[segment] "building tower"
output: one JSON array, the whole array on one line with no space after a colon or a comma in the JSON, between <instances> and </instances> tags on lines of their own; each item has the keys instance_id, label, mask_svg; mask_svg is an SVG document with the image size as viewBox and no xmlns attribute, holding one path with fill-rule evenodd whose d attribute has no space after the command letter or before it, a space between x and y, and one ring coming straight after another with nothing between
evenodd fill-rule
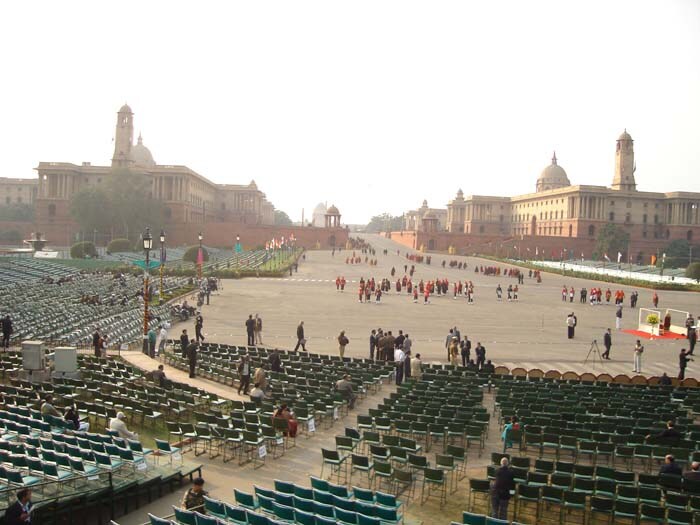
<instances>
[{"instance_id":1,"label":"building tower","mask_svg":"<svg viewBox=\"0 0 700 525\"><path fill-rule=\"evenodd\" d=\"M636 191L636 184L634 174L636 168L634 162L633 140L626 130L618 138L617 142L615 160L615 172L612 187L613 190L631 191Z\"/></svg>"},{"instance_id":2,"label":"building tower","mask_svg":"<svg viewBox=\"0 0 700 525\"><path fill-rule=\"evenodd\" d=\"M130 107L125 103L120 109L118 113L114 142L115 146L112 162L112 167L130 167L132 163L131 156L131 152L133 141L133 113Z\"/></svg>"}]
</instances>

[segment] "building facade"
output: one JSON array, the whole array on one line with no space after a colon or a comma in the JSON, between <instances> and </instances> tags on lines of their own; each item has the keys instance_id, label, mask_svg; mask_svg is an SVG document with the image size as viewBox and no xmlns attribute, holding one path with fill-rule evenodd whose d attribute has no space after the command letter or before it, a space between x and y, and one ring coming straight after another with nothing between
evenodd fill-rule
<instances>
[{"instance_id":1,"label":"building facade","mask_svg":"<svg viewBox=\"0 0 700 525\"><path fill-rule=\"evenodd\" d=\"M435 249L464 246L516 244L532 245L532 251L538 250L538 245L557 245L556 254L576 252L577 258L582 250L586 250L589 256L600 229L611 222L630 234L629 257L635 259L664 247L672 240L679 239L696 242L700 239L700 192L644 192L637 189L635 177L634 144L632 138L625 130L616 141L615 167L611 186L572 185L554 153L550 166L544 169L537 180L534 193L512 197L472 196L465 197L461 189L447 205L445 225L436 232L442 234L431 239L424 235L400 235L406 245L413 241L414 248L431 246ZM413 222L405 221L408 232L424 232L423 226L419 227Z\"/></svg>"},{"instance_id":2,"label":"building facade","mask_svg":"<svg viewBox=\"0 0 700 525\"><path fill-rule=\"evenodd\" d=\"M32 205L36 199L37 191L37 179L25 179L0 177L0 205L28 204Z\"/></svg>"}]
</instances>

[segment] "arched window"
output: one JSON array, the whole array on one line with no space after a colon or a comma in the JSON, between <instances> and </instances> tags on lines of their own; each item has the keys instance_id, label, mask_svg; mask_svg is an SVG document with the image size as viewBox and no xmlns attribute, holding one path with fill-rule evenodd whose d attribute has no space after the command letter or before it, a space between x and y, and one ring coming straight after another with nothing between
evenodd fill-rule
<instances>
[{"instance_id":1,"label":"arched window","mask_svg":"<svg viewBox=\"0 0 700 525\"><path fill-rule=\"evenodd\" d=\"M595 234L595 226L593 225L589 225L588 231L588 235L591 237L593 237Z\"/></svg>"}]
</instances>

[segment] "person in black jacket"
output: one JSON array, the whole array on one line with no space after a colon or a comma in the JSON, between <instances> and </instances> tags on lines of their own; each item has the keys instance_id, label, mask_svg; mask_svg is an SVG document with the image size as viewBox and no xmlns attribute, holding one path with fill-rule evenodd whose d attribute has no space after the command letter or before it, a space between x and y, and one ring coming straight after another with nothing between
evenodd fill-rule
<instances>
[{"instance_id":1,"label":"person in black jacket","mask_svg":"<svg viewBox=\"0 0 700 525\"><path fill-rule=\"evenodd\" d=\"M509 467L509 460L504 456L500 461L501 467L496 470L494 479L491 486L492 512L491 517L498 519L507 520L508 504L511 497L510 491L515 489L514 475L512 471Z\"/></svg>"},{"instance_id":2,"label":"person in black jacket","mask_svg":"<svg viewBox=\"0 0 700 525\"><path fill-rule=\"evenodd\" d=\"M98 329L97 327L92 337L92 344L94 349L94 353L97 358L101 357L101 344L100 346L101 336Z\"/></svg>"},{"instance_id":3,"label":"person in black jacket","mask_svg":"<svg viewBox=\"0 0 700 525\"><path fill-rule=\"evenodd\" d=\"M4 523L7 525L22 525L30 523L31 519L30 515L32 506L31 499L32 491L28 488L23 488L17 492L17 500L9 506L5 512L5 519Z\"/></svg>"},{"instance_id":4,"label":"person in black jacket","mask_svg":"<svg viewBox=\"0 0 700 525\"><path fill-rule=\"evenodd\" d=\"M466 367L470 359L471 343L467 335L460 343L460 349L462 360L462 367Z\"/></svg>"},{"instance_id":5,"label":"person in black jacket","mask_svg":"<svg viewBox=\"0 0 700 525\"><path fill-rule=\"evenodd\" d=\"M182 354L182 358L187 358L187 348L189 344L189 338L186 329L183 329L180 339Z\"/></svg>"},{"instance_id":6,"label":"person in black jacket","mask_svg":"<svg viewBox=\"0 0 700 525\"><path fill-rule=\"evenodd\" d=\"M196 339L192 339L187 349L187 356L189 363L189 378L195 378L195 371L197 359L198 347L199 345Z\"/></svg>"},{"instance_id":7,"label":"person in black jacket","mask_svg":"<svg viewBox=\"0 0 700 525\"><path fill-rule=\"evenodd\" d=\"M680 466L675 462L674 456L669 454L665 456L665 462L661 467L659 471L659 475L664 474L682 476L682 470Z\"/></svg>"},{"instance_id":8,"label":"person in black jacket","mask_svg":"<svg viewBox=\"0 0 700 525\"><path fill-rule=\"evenodd\" d=\"M247 346L255 346L255 339L254 335L255 331L255 321L253 317L251 313L245 323L247 335Z\"/></svg>"},{"instance_id":9,"label":"person in black jacket","mask_svg":"<svg viewBox=\"0 0 700 525\"><path fill-rule=\"evenodd\" d=\"M203 342L205 338L202 333L203 325L203 319L202 315L198 311L195 321L195 325L196 341L199 342L200 338Z\"/></svg>"},{"instance_id":10,"label":"person in black jacket","mask_svg":"<svg viewBox=\"0 0 700 525\"><path fill-rule=\"evenodd\" d=\"M369 341L370 356L370 360L374 361L375 350L377 346L377 341L376 330L373 329L370 336Z\"/></svg>"},{"instance_id":11,"label":"person in black jacket","mask_svg":"<svg viewBox=\"0 0 700 525\"><path fill-rule=\"evenodd\" d=\"M609 327L604 335L604 339L603 341L605 350L601 356L604 360L605 359L609 360L611 358L609 356L611 347L612 345L611 330Z\"/></svg>"},{"instance_id":12,"label":"person in black jacket","mask_svg":"<svg viewBox=\"0 0 700 525\"><path fill-rule=\"evenodd\" d=\"M295 352L298 351L299 347L302 347L303 351L306 351L305 345L306 341L304 331L304 322L300 321L299 325L298 325L296 334L298 341L294 349Z\"/></svg>"}]
</instances>

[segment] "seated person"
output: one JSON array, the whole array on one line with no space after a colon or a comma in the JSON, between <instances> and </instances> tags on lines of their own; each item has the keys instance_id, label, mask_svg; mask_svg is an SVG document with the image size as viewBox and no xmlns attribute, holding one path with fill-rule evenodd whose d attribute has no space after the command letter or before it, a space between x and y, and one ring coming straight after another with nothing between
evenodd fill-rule
<instances>
[{"instance_id":1,"label":"seated person","mask_svg":"<svg viewBox=\"0 0 700 525\"><path fill-rule=\"evenodd\" d=\"M273 418L277 418L286 419L289 431L289 437L295 438L297 433L298 427L298 422L294 417L294 413L288 408L287 404L282 404L278 410L277 409L273 415Z\"/></svg>"},{"instance_id":2,"label":"seated person","mask_svg":"<svg viewBox=\"0 0 700 525\"><path fill-rule=\"evenodd\" d=\"M61 417L61 415L58 411L53 405L53 396L49 394L46 397L44 402L41 407L41 416L45 416L49 415L57 417Z\"/></svg>"},{"instance_id":3,"label":"seated person","mask_svg":"<svg viewBox=\"0 0 700 525\"><path fill-rule=\"evenodd\" d=\"M156 370L152 372L153 381L160 386L163 387L165 383L166 377L164 371L164 365L160 364Z\"/></svg>"},{"instance_id":4,"label":"seated person","mask_svg":"<svg viewBox=\"0 0 700 525\"><path fill-rule=\"evenodd\" d=\"M666 455L664 464L661 467L659 471L659 475L663 474L667 474L681 476L682 474L682 470L680 466L676 463L673 455Z\"/></svg>"},{"instance_id":5,"label":"seated person","mask_svg":"<svg viewBox=\"0 0 700 525\"><path fill-rule=\"evenodd\" d=\"M483 366L481 372L487 374L493 374L495 371L495 367L489 359Z\"/></svg>"},{"instance_id":6,"label":"seated person","mask_svg":"<svg viewBox=\"0 0 700 525\"><path fill-rule=\"evenodd\" d=\"M509 436L511 430L520 430L520 424L517 416L512 416L508 422L504 427L501 437L505 444L505 448L513 448L513 443Z\"/></svg>"},{"instance_id":7,"label":"seated person","mask_svg":"<svg viewBox=\"0 0 700 525\"><path fill-rule=\"evenodd\" d=\"M353 386L351 380L351 376L346 374L341 380L337 381L336 385L336 389L348 402L348 408L350 409L354 408L356 397L353 390Z\"/></svg>"},{"instance_id":8,"label":"seated person","mask_svg":"<svg viewBox=\"0 0 700 525\"><path fill-rule=\"evenodd\" d=\"M700 462L694 461L691 465L691 470L687 471L682 474L682 477L687 480L696 481L700 481Z\"/></svg>"},{"instance_id":9,"label":"seated person","mask_svg":"<svg viewBox=\"0 0 700 525\"><path fill-rule=\"evenodd\" d=\"M671 419L667 423L667 428L655 435L654 436L648 435L646 439L652 438L653 443L668 444L675 444L682 438L682 434L675 428L675 424Z\"/></svg>"},{"instance_id":10,"label":"seated person","mask_svg":"<svg viewBox=\"0 0 700 525\"><path fill-rule=\"evenodd\" d=\"M109 426L109 430L117 432L120 437L127 439L138 440L138 434L133 432L129 431L124 420L125 420L125 414L121 411L117 413L116 417L110 419Z\"/></svg>"},{"instance_id":11,"label":"seated person","mask_svg":"<svg viewBox=\"0 0 700 525\"><path fill-rule=\"evenodd\" d=\"M260 403L264 400L266 396L259 383L255 383L254 388L251 390L250 395L251 400L257 402L255 403Z\"/></svg>"},{"instance_id":12,"label":"seated person","mask_svg":"<svg viewBox=\"0 0 700 525\"><path fill-rule=\"evenodd\" d=\"M479 370L473 359L471 359L468 363L466 369L468 370L466 371L478 372Z\"/></svg>"},{"instance_id":13,"label":"seated person","mask_svg":"<svg viewBox=\"0 0 700 525\"><path fill-rule=\"evenodd\" d=\"M67 410L64 416L65 421L71 423L73 427L72 429L83 432L87 432L89 429L89 423L80 421L78 412L75 407L75 405L70 405Z\"/></svg>"}]
</instances>

